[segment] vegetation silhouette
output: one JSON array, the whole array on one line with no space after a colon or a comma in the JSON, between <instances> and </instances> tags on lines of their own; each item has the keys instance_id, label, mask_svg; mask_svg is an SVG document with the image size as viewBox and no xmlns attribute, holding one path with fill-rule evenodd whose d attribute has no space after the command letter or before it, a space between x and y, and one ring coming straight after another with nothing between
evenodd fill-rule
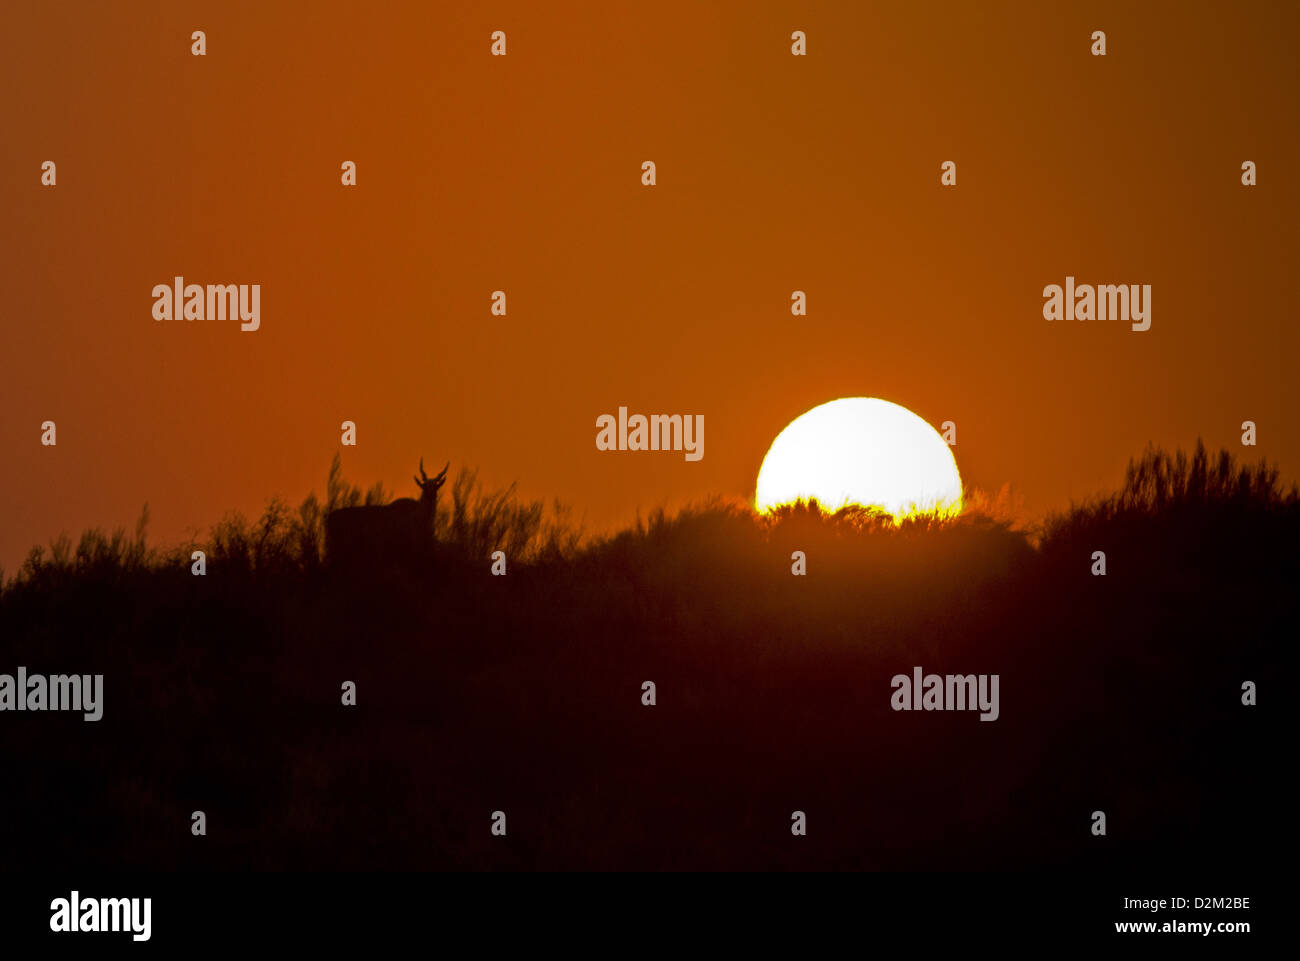
<instances>
[{"instance_id":1,"label":"vegetation silhouette","mask_svg":"<svg viewBox=\"0 0 1300 961\"><path fill-rule=\"evenodd\" d=\"M84 867L311 869L1100 869L1257 867L1278 857L1284 757L1276 704L1285 702L1280 650L1295 625L1300 499L1268 465L1244 466L1198 447L1190 456L1150 449L1130 465L1123 488L1023 528L981 513L900 523L854 507L829 514L806 502L763 515L724 500L651 515L613 536L587 537L562 508L482 489L475 472L461 469L433 519L434 552L385 569L330 565L324 536L330 512L390 501L379 485L364 494L331 466L324 502L310 494L296 510L274 498L258 520L226 516L205 539L164 550L146 544L147 508L134 534L94 531L35 550L0 591L1 672L104 674L104 720L32 712L0 714L0 739L11 773L0 803L8 834L0 866L13 870L35 858ZM984 724L975 712L892 711L890 679L919 665L926 673L1000 674L1000 719ZM791 836L792 811L807 812L808 836ZM508 576L490 575L492 551L506 552ZM492 811L507 814L507 837L489 834ZM192 837L190 814L205 811L209 835ZM1259 706L1242 706L1242 682L1258 684ZM192 551L207 552L207 575L191 575ZM1095 810L1107 813L1107 836L1090 833ZM341 705L342 682L356 683L357 705ZM807 576L792 576L792 552L805 552ZM1107 575L1092 575L1094 551L1106 552ZM642 705L644 681L656 683L656 705Z\"/></svg>"}]
</instances>

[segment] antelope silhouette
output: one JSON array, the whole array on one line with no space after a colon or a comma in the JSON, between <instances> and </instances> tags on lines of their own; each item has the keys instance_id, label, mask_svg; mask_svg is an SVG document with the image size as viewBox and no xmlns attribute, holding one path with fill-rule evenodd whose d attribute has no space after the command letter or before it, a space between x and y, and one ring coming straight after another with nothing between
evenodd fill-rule
<instances>
[{"instance_id":1,"label":"antelope silhouette","mask_svg":"<svg viewBox=\"0 0 1300 961\"><path fill-rule=\"evenodd\" d=\"M425 558L431 554L438 492L445 482L449 463L433 479L426 475L421 457L418 476L413 479L422 492L420 498L401 498L385 505L358 506L336 509L326 516L326 550L329 563L355 564L360 563L381 564L396 560Z\"/></svg>"}]
</instances>

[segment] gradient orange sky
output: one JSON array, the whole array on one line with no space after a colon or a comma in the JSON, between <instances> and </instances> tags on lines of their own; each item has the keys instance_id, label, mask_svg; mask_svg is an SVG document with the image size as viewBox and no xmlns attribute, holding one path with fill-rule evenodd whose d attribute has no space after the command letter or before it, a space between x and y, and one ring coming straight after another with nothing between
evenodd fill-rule
<instances>
[{"instance_id":1,"label":"gradient orange sky","mask_svg":"<svg viewBox=\"0 0 1300 961\"><path fill-rule=\"evenodd\" d=\"M0 563L10 575L32 544L91 526L130 526L148 501L154 541L169 543L235 509L256 514L269 496L321 491L345 418L357 422L360 446L342 451L347 478L411 494L414 462L479 466L487 483L569 501L596 531L709 494L750 496L767 445L798 414L836 396L879 396L958 427L957 460L966 483L993 490L1009 481L1035 514L1114 485L1144 444L1206 444L1276 461L1290 480L1300 463L1292 369L1299 339L1291 303L1297 235L1297 6L1213 4L501 3L312 3L7 3L0 11L0 171L4 288L0 319ZM191 283L261 283L262 330L243 334L233 322L153 321L151 289L180 273ZM623 405L635 412L705 414L705 456L597 452L595 418ZM1152 330L1134 334L1123 321L1045 322L1042 289L1070 275L1082 283L1151 283ZM1259 424L1259 447L1240 448L1240 423ZM808 292L809 317L790 316L792 290ZM939 164L957 162L958 187L940 188ZM58 447L40 446L40 422L58 422ZM508 317L489 315L492 290L507 291ZM508 56L488 55L494 29L507 31ZM342 161L358 163L358 187L339 185ZM807 32L808 57L790 56L790 33ZM40 186L43 160L58 163L58 187ZM1107 57L1089 55L1094 29L1107 31ZM641 161L657 162L658 186L640 185ZM1242 161L1257 162L1259 186L1240 185ZM207 57L189 54L195 29L207 32Z\"/></svg>"}]
</instances>

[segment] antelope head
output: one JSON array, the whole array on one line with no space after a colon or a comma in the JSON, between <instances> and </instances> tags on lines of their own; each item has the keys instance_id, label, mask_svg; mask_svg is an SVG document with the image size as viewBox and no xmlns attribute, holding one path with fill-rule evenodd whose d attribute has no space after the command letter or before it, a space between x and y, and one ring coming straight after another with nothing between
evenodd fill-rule
<instances>
[{"instance_id":1,"label":"antelope head","mask_svg":"<svg viewBox=\"0 0 1300 961\"><path fill-rule=\"evenodd\" d=\"M421 457L419 468L419 475L414 477L415 482L421 490L421 502L431 507L435 506L438 492L445 482L447 471L449 467L449 463L433 478L428 477L423 466L423 461Z\"/></svg>"}]
</instances>

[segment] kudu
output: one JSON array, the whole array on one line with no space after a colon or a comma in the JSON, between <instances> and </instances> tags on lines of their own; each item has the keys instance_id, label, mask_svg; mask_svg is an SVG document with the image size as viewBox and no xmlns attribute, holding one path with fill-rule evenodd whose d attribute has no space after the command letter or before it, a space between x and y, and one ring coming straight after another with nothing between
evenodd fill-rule
<instances>
[{"instance_id":1,"label":"kudu","mask_svg":"<svg viewBox=\"0 0 1300 961\"><path fill-rule=\"evenodd\" d=\"M419 475L414 478L421 491L420 499L402 498L385 505L357 506L336 509L326 516L326 541L327 559L332 564L355 565L359 564L380 565L397 561L426 558L432 555L437 496L445 481L449 464L432 479L426 475L421 458Z\"/></svg>"}]
</instances>

